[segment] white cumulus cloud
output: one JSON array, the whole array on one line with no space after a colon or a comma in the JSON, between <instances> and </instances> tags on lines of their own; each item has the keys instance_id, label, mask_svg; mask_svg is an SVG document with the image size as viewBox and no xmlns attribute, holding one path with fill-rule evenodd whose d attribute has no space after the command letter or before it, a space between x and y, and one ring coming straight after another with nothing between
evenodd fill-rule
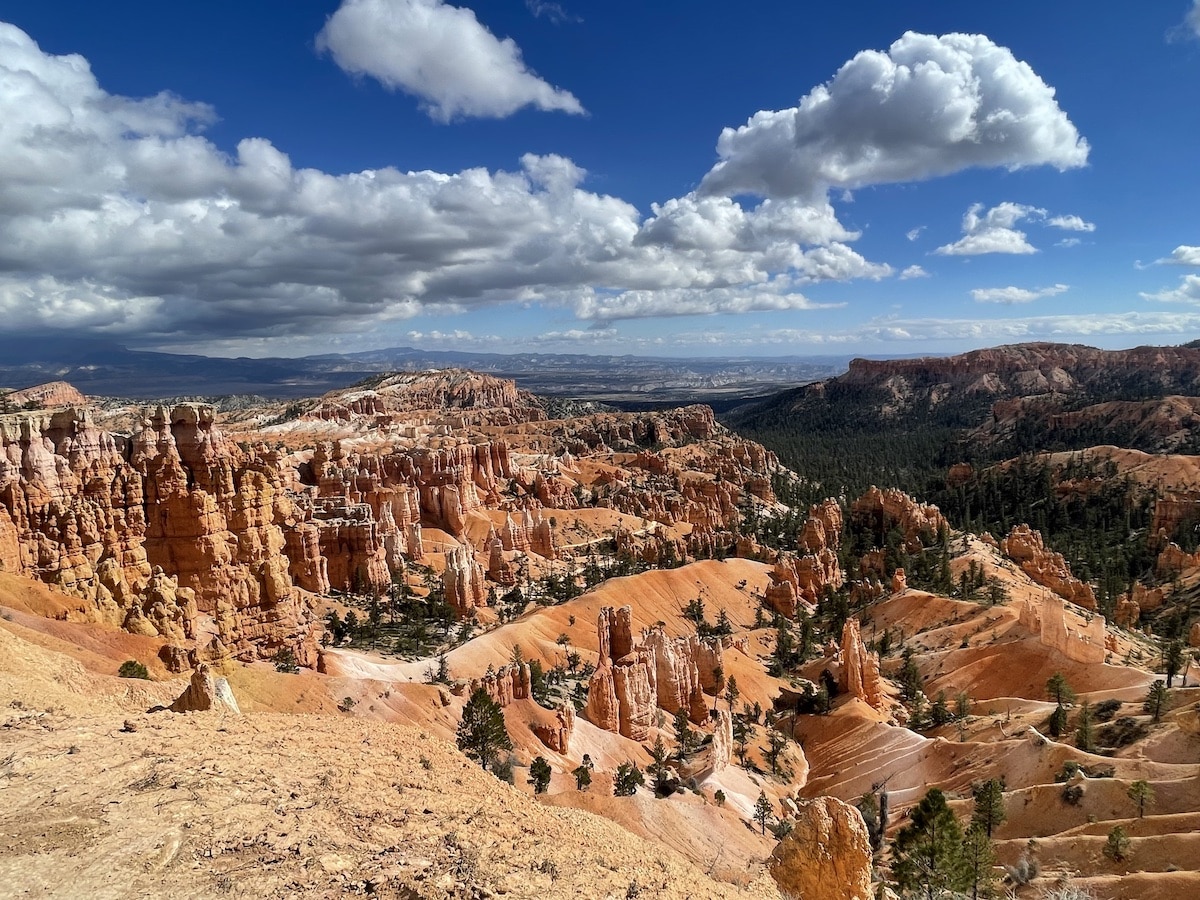
<instances>
[{"instance_id":1,"label":"white cumulus cloud","mask_svg":"<svg viewBox=\"0 0 1200 900\"><path fill-rule=\"evenodd\" d=\"M702 180L704 193L819 198L831 188L855 188L876 184L915 181L978 167L1022 168L1049 164L1061 170L1085 166L1090 148L1055 100L1054 91L1024 62L983 35L955 34L935 36L907 32L885 52L864 50L843 65L831 81L812 90L795 108L758 112L740 129L725 128L718 142L719 163Z\"/></svg>"},{"instance_id":2,"label":"white cumulus cloud","mask_svg":"<svg viewBox=\"0 0 1200 900\"><path fill-rule=\"evenodd\" d=\"M228 153L203 136L214 110L167 93L132 99L105 92L83 57L48 55L22 30L0 22L0 320L13 332L82 328L164 346L246 346L269 339L337 338L426 314L452 314L505 303L570 310L590 324L641 317L821 308L804 293L818 282L892 278L893 267L869 260L851 246L860 234L841 225L826 195L768 197L751 206L720 192L700 191L656 204L648 217L619 198L587 190L585 170L560 155L525 155L511 170L407 171L386 167L336 175L295 165L287 153L264 138L245 137ZM325 41L339 15L382 0L350 0L331 18ZM429 100L447 115L467 113L453 101ZM453 8L427 0L421 7L436 17Z\"/></svg>"},{"instance_id":3,"label":"white cumulus cloud","mask_svg":"<svg viewBox=\"0 0 1200 900\"><path fill-rule=\"evenodd\" d=\"M1200 267L1200 246L1179 245L1172 253L1169 257L1157 260L1155 261L1160 264L1169 264L1191 266L1196 266Z\"/></svg>"},{"instance_id":4,"label":"white cumulus cloud","mask_svg":"<svg viewBox=\"0 0 1200 900\"><path fill-rule=\"evenodd\" d=\"M1038 299L1059 295L1067 291L1070 286L1063 284L1057 284L1050 287L1031 290L1012 286L1000 288L975 289L970 292L975 302L986 303L996 303L1009 305L1023 303L1028 303Z\"/></svg>"},{"instance_id":5,"label":"white cumulus cloud","mask_svg":"<svg viewBox=\"0 0 1200 900\"><path fill-rule=\"evenodd\" d=\"M584 113L581 103L569 92L551 85L526 68L520 49L511 38L499 39L480 23L472 10L446 4L440 0L344 0L315 39L318 50L330 53L337 65L349 74L371 76L388 88L417 96L432 117L443 122L462 117L504 118L527 106L576 114Z\"/></svg>"},{"instance_id":6,"label":"white cumulus cloud","mask_svg":"<svg viewBox=\"0 0 1200 900\"><path fill-rule=\"evenodd\" d=\"M1186 275L1176 288L1153 293L1144 292L1139 295L1145 300L1170 303L1200 304L1200 275Z\"/></svg>"},{"instance_id":7,"label":"white cumulus cloud","mask_svg":"<svg viewBox=\"0 0 1200 900\"><path fill-rule=\"evenodd\" d=\"M900 280L908 280L920 278L930 277L930 273L925 270L922 266L914 264L909 266L902 270L899 276Z\"/></svg>"},{"instance_id":8,"label":"white cumulus cloud","mask_svg":"<svg viewBox=\"0 0 1200 900\"><path fill-rule=\"evenodd\" d=\"M1052 227L1067 231L1084 232L1094 232L1096 228L1095 224L1084 220L1080 217L1076 215L1062 215L1052 217L1046 220L1046 225Z\"/></svg>"},{"instance_id":9,"label":"white cumulus cloud","mask_svg":"<svg viewBox=\"0 0 1200 900\"><path fill-rule=\"evenodd\" d=\"M934 252L940 255L978 255L995 253L1008 254L1032 254L1039 251L1028 242L1026 233L1015 228L1016 224L1027 218L1045 216L1045 210L1022 204L1004 202L983 213L983 204L974 204L964 216L962 227L964 235L959 241L938 247Z\"/></svg>"}]
</instances>

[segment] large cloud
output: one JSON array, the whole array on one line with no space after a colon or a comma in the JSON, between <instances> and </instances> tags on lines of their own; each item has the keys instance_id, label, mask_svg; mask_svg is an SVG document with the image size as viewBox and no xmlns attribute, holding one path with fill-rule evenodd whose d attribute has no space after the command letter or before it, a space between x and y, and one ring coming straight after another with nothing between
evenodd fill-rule
<instances>
[{"instance_id":1,"label":"large cloud","mask_svg":"<svg viewBox=\"0 0 1200 900\"><path fill-rule=\"evenodd\" d=\"M83 328L160 344L337 333L432 312L458 312L501 302L561 307L594 324L636 317L816 308L803 292L816 282L889 278L893 267L866 259L850 246L859 234L840 225L827 198L779 197L748 206L722 194L696 193L657 204L648 218L619 198L584 190L585 172L565 157L527 155L513 171L406 172L388 168L337 175L294 166L285 153L264 138L245 138L228 154L202 136L213 110L168 94L135 100L105 93L82 57L46 55L22 30L0 23L0 315L11 330Z\"/></svg>"},{"instance_id":2,"label":"large cloud","mask_svg":"<svg viewBox=\"0 0 1200 900\"><path fill-rule=\"evenodd\" d=\"M317 37L317 49L329 52L340 68L353 75L369 75L390 89L405 91L421 99L432 117L445 122L458 117L505 117L526 106L582 114L582 104L568 91L553 87L526 68L520 50L512 39L499 40L467 9L448 5L438 0L344 0Z\"/></svg>"},{"instance_id":3,"label":"large cloud","mask_svg":"<svg viewBox=\"0 0 1200 900\"><path fill-rule=\"evenodd\" d=\"M863 51L843 65L831 81L812 90L796 108L756 113L742 128L724 130L717 145L720 161L701 182L704 193L818 199L832 187L853 189L867 185L921 180L974 167L1021 168L1048 164L1062 170L1085 165L1089 147L1054 99L1054 92L1029 66L983 35L950 34L938 37L908 32L885 52Z\"/></svg>"}]
</instances>

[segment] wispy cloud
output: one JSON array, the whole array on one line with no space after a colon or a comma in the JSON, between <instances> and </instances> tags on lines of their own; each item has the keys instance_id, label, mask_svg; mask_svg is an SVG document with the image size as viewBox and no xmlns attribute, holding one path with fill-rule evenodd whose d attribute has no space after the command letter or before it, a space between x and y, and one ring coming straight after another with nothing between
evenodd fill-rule
<instances>
[{"instance_id":1,"label":"wispy cloud","mask_svg":"<svg viewBox=\"0 0 1200 900\"><path fill-rule=\"evenodd\" d=\"M1042 298L1056 296L1067 291L1070 286L1063 284L1057 284L1050 287L1034 289L1027 289L1011 286L999 288L975 289L970 292L975 302L984 303L996 303L1009 305L1027 303Z\"/></svg>"},{"instance_id":2,"label":"wispy cloud","mask_svg":"<svg viewBox=\"0 0 1200 900\"><path fill-rule=\"evenodd\" d=\"M560 4L543 0L525 0L526 7L535 17L547 19L555 24L572 23L579 23L583 21L581 17L567 12Z\"/></svg>"}]
</instances>

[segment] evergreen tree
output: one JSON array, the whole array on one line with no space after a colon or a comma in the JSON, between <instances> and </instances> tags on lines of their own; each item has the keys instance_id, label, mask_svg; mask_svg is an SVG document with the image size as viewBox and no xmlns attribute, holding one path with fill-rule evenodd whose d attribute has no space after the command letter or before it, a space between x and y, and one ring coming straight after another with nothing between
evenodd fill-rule
<instances>
[{"instance_id":1,"label":"evergreen tree","mask_svg":"<svg viewBox=\"0 0 1200 900\"><path fill-rule=\"evenodd\" d=\"M769 743L766 755L772 774L779 775L779 758L782 751L786 746L788 742L786 737L778 731L772 729L768 737Z\"/></svg>"},{"instance_id":2,"label":"evergreen tree","mask_svg":"<svg viewBox=\"0 0 1200 900\"><path fill-rule=\"evenodd\" d=\"M1146 806L1155 804L1155 794L1153 789L1146 780L1139 779L1130 784L1127 792L1129 797L1137 805L1139 818L1144 817L1144 811Z\"/></svg>"},{"instance_id":3,"label":"evergreen tree","mask_svg":"<svg viewBox=\"0 0 1200 900\"><path fill-rule=\"evenodd\" d=\"M1005 785L1003 779L991 779L973 787L974 806L971 821L971 825L979 825L990 840L995 829L1006 820L1006 813L1003 793Z\"/></svg>"},{"instance_id":4,"label":"evergreen tree","mask_svg":"<svg viewBox=\"0 0 1200 900\"><path fill-rule=\"evenodd\" d=\"M733 706L735 705L740 695L740 690L738 687L735 677L731 675L727 680L726 684L725 697L727 701L730 714L732 715Z\"/></svg>"},{"instance_id":5,"label":"evergreen tree","mask_svg":"<svg viewBox=\"0 0 1200 900\"><path fill-rule=\"evenodd\" d=\"M535 794L545 793L551 780L551 768L547 760L543 757L539 755L531 763L528 783L534 787Z\"/></svg>"},{"instance_id":6,"label":"evergreen tree","mask_svg":"<svg viewBox=\"0 0 1200 900\"><path fill-rule=\"evenodd\" d=\"M1158 723L1169 705L1170 693L1164 681L1156 680L1149 689L1143 705L1144 711L1150 715L1153 723Z\"/></svg>"},{"instance_id":7,"label":"evergreen tree","mask_svg":"<svg viewBox=\"0 0 1200 900\"><path fill-rule=\"evenodd\" d=\"M486 771L498 752L512 749L512 744L507 732L502 708L480 687L473 692L463 710L463 715L457 731L457 746L471 758L477 760Z\"/></svg>"},{"instance_id":8,"label":"evergreen tree","mask_svg":"<svg viewBox=\"0 0 1200 900\"><path fill-rule=\"evenodd\" d=\"M1131 842L1124 828L1116 825L1109 833L1103 851L1104 855L1113 861L1120 862L1124 861L1129 857Z\"/></svg>"},{"instance_id":9,"label":"evergreen tree","mask_svg":"<svg viewBox=\"0 0 1200 900\"><path fill-rule=\"evenodd\" d=\"M1057 705L1050 716L1048 729L1052 737L1060 737L1066 730L1068 722L1068 713L1065 707L1061 705Z\"/></svg>"},{"instance_id":10,"label":"evergreen tree","mask_svg":"<svg viewBox=\"0 0 1200 900\"><path fill-rule=\"evenodd\" d=\"M897 678L901 691L902 699L907 703L911 703L921 691L923 684L920 672L915 662L915 650L911 647L906 647L902 653L902 666L898 673Z\"/></svg>"},{"instance_id":11,"label":"evergreen tree","mask_svg":"<svg viewBox=\"0 0 1200 900\"><path fill-rule=\"evenodd\" d=\"M765 836L766 826L772 815L773 809L771 802L764 791L760 791L760 795L755 804L754 811L754 819L760 824L761 832Z\"/></svg>"},{"instance_id":12,"label":"evergreen tree","mask_svg":"<svg viewBox=\"0 0 1200 900\"><path fill-rule=\"evenodd\" d=\"M1174 677L1178 674L1183 667L1184 661L1184 650L1182 641L1177 639L1169 642L1164 650L1164 665L1166 676L1166 688L1172 687Z\"/></svg>"},{"instance_id":13,"label":"evergreen tree","mask_svg":"<svg viewBox=\"0 0 1200 900\"><path fill-rule=\"evenodd\" d=\"M994 881L993 868L996 862L994 850L990 836L979 823L973 822L965 833L962 848L963 860L970 877L969 885L973 899L992 896Z\"/></svg>"},{"instance_id":14,"label":"evergreen tree","mask_svg":"<svg viewBox=\"0 0 1200 900\"><path fill-rule=\"evenodd\" d=\"M1061 672L1055 672L1047 682L1046 688L1048 696L1060 706L1069 706L1075 701L1075 694Z\"/></svg>"},{"instance_id":15,"label":"evergreen tree","mask_svg":"<svg viewBox=\"0 0 1200 900\"><path fill-rule=\"evenodd\" d=\"M695 736L690 727L690 722L686 708L681 707L674 715L674 723L677 743L676 754L679 761L684 761L694 748Z\"/></svg>"},{"instance_id":16,"label":"evergreen tree","mask_svg":"<svg viewBox=\"0 0 1200 900\"><path fill-rule=\"evenodd\" d=\"M626 762L618 765L613 781L613 790L614 796L631 796L635 794L638 787L643 786L645 782L643 774L635 763Z\"/></svg>"},{"instance_id":17,"label":"evergreen tree","mask_svg":"<svg viewBox=\"0 0 1200 900\"><path fill-rule=\"evenodd\" d=\"M575 779L577 790L584 791L590 786L592 780L591 771L586 765L579 765L571 772Z\"/></svg>"},{"instance_id":18,"label":"evergreen tree","mask_svg":"<svg viewBox=\"0 0 1200 900\"><path fill-rule=\"evenodd\" d=\"M739 716L733 723L733 734L740 765L745 767L746 763L747 747L748 740L751 734L751 727L745 720L744 716Z\"/></svg>"},{"instance_id":19,"label":"evergreen tree","mask_svg":"<svg viewBox=\"0 0 1200 900\"><path fill-rule=\"evenodd\" d=\"M1089 703L1084 702L1081 707L1076 727L1075 744L1077 748L1091 753L1095 746L1093 718Z\"/></svg>"},{"instance_id":20,"label":"evergreen tree","mask_svg":"<svg viewBox=\"0 0 1200 900\"><path fill-rule=\"evenodd\" d=\"M963 859L963 836L961 827L947 805L944 793L933 787L912 811L909 824L900 830L893 844L892 875L900 887L906 890L923 890L929 900L942 891L963 891L970 887L971 874Z\"/></svg>"}]
</instances>

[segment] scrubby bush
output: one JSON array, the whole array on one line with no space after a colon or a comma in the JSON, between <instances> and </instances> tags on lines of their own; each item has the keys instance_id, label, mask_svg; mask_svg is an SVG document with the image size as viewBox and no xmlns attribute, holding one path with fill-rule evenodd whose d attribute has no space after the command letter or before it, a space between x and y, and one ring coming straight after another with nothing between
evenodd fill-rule
<instances>
[{"instance_id":1,"label":"scrubby bush","mask_svg":"<svg viewBox=\"0 0 1200 900\"><path fill-rule=\"evenodd\" d=\"M1116 699L1108 699L1097 703L1092 708L1092 714L1094 722L1103 723L1111 721L1115 715L1121 708L1121 701Z\"/></svg>"},{"instance_id":2,"label":"scrubby bush","mask_svg":"<svg viewBox=\"0 0 1200 900\"><path fill-rule=\"evenodd\" d=\"M1103 851L1104 855L1115 862L1122 862L1129 858L1131 842L1123 827L1117 825L1109 833Z\"/></svg>"},{"instance_id":3,"label":"scrubby bush","mask_svg":"<svg viewBox=\"0 0 1200 900\"><path fill-rule=\"evenodd\" d=\"M143 664L135 660L127 660L120 665L118 672L118 676L124 678L141 679L148 680L150 676L147 667Z\"/></svg>"}]
</instances>

